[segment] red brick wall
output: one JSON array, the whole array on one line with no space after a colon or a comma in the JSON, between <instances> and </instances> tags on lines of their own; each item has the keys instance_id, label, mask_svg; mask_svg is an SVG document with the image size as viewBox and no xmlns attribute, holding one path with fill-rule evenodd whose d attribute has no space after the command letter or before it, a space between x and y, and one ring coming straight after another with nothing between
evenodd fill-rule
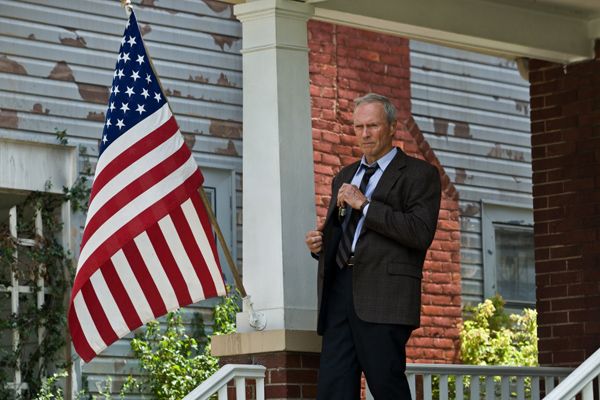
<instances>
[{"instance_id":1,"label":"red brick wall","mask_svg":"<svg viewBox=\"0 0 600 400\"><path fill-rule=\"evenodd\" d=\"M534 60L530 61L533 184L536 258L536 272L539 348L539 363L546 365L577 365L600 347L600 60L578 63L567 67Z\"/></svg>"},{"instance_id":2,"label":"red brick wall","mask_svg":"<svg viewBox=\"0 0 600 400\"><path fill-rule=\"evenodd\" d=\"M460 241L458 199L456 191L411 116L410 109L410 64L408 43L406 39L314 21L309 21L309 55L312 107L312 118L317 212L321 223L325 215L330 198L332 177L344 166L358 159L361 153L356 143L352 128L353 99L368 92L376 92L391 98L400 112L398 118L400 122L395 144L403 149L407 154L424 159L437 166L442 176L443 192L438 231L425 262L423 285L421 328L413 334L407 350L408 362L456 362L458 358L458 325L461 321L460 275Z\"/></svg>"},{"instance_id":3,"label":"red brick wall","mask_svg":"<svg viewBox=\"0 0 600 400\"><path fill-rule=\"evenodd\" d=\"M300 399L307 400L316 398L316 389L319 361L319 355L312 353L282 352L260 354L220 357L220 365L231 364L251 364L262 365L266 367L265 382L265 399ZM255 387L250 381L246 391L248 399L256 399ZM228 391L228 399L236 400L234 387L231 385Z\"/></svg>"}]
</instances>

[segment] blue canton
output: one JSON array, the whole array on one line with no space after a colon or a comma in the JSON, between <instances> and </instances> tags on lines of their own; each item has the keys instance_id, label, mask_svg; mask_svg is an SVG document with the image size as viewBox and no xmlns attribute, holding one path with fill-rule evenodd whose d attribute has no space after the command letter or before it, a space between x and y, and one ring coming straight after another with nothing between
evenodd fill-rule
<instances>
[{"instance_id":1,"label":"blue canton","mask_svg":"<svg viewBox=\"0 0 600 400\"><path fill-rule=\"evenodd\" d=\"M122 134L148 116L152 114L166 103L165 97L161 90L149 60L134 13L132 11L122 38L117 62L114 71L110 97L100 147L100 154L115 140Z\"/></svg>"}]
</instances>

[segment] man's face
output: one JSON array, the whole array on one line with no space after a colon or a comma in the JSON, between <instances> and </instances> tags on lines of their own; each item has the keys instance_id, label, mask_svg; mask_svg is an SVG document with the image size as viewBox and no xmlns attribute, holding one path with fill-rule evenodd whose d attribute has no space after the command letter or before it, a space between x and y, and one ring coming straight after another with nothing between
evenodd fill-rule
<instances>
[{"instance_id":1,"label":"man's face","mask_svg":"<svg viewBox=\"0 0 600 400\"><path fill-rule=\"evenodd\" d=\"M396 122L389 124L387 120L383 104L376 102L372 103L364 103L356 107L354 111L354 131L359 141L359 145L365 156L367 163L371 164L376 161L392 149L392 141L396 128Z\"/></svg>"}]
</instances>

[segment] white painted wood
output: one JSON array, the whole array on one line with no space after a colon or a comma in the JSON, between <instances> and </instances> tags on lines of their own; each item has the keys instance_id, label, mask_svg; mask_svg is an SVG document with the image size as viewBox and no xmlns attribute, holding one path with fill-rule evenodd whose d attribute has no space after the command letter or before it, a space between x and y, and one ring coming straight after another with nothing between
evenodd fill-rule
<instances>
[{"instance_id":1,"label":"white painted wood","mask_svg":"<svg viewBox=\"0 0 600 400\"><path fill-rule=\"evenodd\" d=\"M243 205L243 230L244 284L254 303L255 310L264 312L267 319L267 329L314 330L316 325L316 277L314 263L304 245L304 232L314 228L315 214L313 169L305 167L313 164L313 157L308 66L307 21L312 14L312 6L298 2L283 0L260 0L236 5L233 11L242 23L243 37L243 115L244 137L243 160L244 182ZM238 332L245 332L254 330L249 326L247 313L239 313L237 321Z\"/></svg>"},{"instance_id":2,"label":"white painted wood","mask_svg":"<svg viewBox=\"0 0 600 400\"><path fill-rule=\"evenodd\" d=\"M540 381L539 377L532 377L531 386L532 384L532 392L531 390L532 396L532 400L540 400Z\"/></svg>"},{"instance_id":3,"label":"white painted wood","mask_svg":"<svg viewBox=\"0 0 600 400\"><path fill-rule=\"evenodd\" d=\"M456 375L456 379L455 384L456 391L455 396L456 394L456 400L463 400L464 395L464 391L463 376L461 375Z\"/></svg>"},{"instance_id":4,"label":"white painted wood","mask_svg":"<svg viewBox=\"0 0 600 400\"><path fill-rule=\"evenodd\" d=\"M439 386L440 400L447 400L448 398L448 375L444 374L440 375Z\"/></svg>"},{"instance_id":5,"label":"white painted wood","mask_svg":"<svg viewBox=\"0 0 600 400\"><path fill-rule=\"evenodd\" d=\"M520 376L518 377L517 378L517 400L525 400L524 380L524 377Z\"/></svg>"},{"instance_id":6,"label":"white painted wood","mask_svg":"<svg viewBox=\"0 0 600 400\"><path fill-rule=\"evenodd\" d=\"M242 377L236 377L234 379L236 391L236 399L242 400L246 400L246 394L245 379Z\"/></svg>"},{"instance_id":7,"label":"white painted wood","mask_svg":"<svg viewBox=\"0 0 600 400\"><path fill-rule=\"evenodd\" d=\"M416 378L415 374L411 374L407 373L406 375L407 375L408 382L411 394L411 400L415 400L416 398Z\"/></svg>"},{"instance_id":8,"label":"white painted wood","mask_svg":"<svg viewBox=\"0 0 600 400\"><path fill-rule=\"evenodd\" d=\"M504 376L502 377L501 378L501 400L509 400L510 396L510 382L509 377Z\"/></svg>"},{"instance_id":9,"label":"white painted wood","mask_svg":"<svg viewBox=\"0 0 600 400\"><path fill-rule=\"evenodd\" d=\"M423 377L423 395L425 400L429 400L432 399L432 375L430 374L424 374Z\"/></svg>"},{"instance_id":10,"label":"white painted wood","mask_svg":"<svg viewBox=\"0 0 600 400\"><path fill-rule=\"evenodd\" d=\"M521 57L530 57L565 63L592 58L592 38L588 20L582 18L578 19L552 12L550 7L542 13L526 6L529 2L518 2L523 6L515 7L517 3L505 4L498 2L459 0L448 2L441 2L434 0L423 0L416 3L410 0L397 0L392 2L385 0L358 1L338 0L330 0L316 4L315 19L322 21L432 42L438 44L512 58ZM600 31L600 22L594 22L594 31ZM511 29L507 29L503 21L511 21ZM436 10L435 15L431 13L432 8Z\"/></svg>"},{"instance_id":11,"label":"white painted wood","mask_svg":"<svg viewBox=\"0 0 600 400\"><path fill-rule=\"evenodd\" d=\"M264 378L256 378L256 399L259 400L265 400L265 399Z\"/></svg>"},{"instance_id":12,"label":"white painted wood","mask_svg":"<svg viewBox=\"0 0 600 400\"><path fill-rule=\"evenodd\" d=\"M227 385L225 385L220 388L217 393L218 395L218 400L228 400L228 390Z\"/></svg>"},{"instance_id":13,"label":"white painted wood","mask_svg":"<svg viewBox=\"0 0 600 400\"><path fill-rule=\"evenodd\" d=\"M495 398L495 388L494 377L492 376L486 376L485 379L485 390L486 400L494 400Z\"/></svg>"},{"instance_id":14,"label":"white painted wood","mask_svg":"<svg viewBox=\"0 0 600 400\"><path fill-rule=\"evenodd\" d=\"M470 388L470 393L471 399L479 399L480 397L480 385L479 376L475 375L471 377Z\"/></svg>"}]
</instances>

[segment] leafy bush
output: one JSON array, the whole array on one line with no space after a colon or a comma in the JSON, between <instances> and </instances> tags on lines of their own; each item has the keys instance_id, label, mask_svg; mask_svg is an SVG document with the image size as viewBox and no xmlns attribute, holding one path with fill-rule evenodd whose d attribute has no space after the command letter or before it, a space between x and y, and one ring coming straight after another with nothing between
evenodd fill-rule
<instances>
[{"instance_id":1,"label":"leafy bush","mask_svg":"<svg viewBox=\"0 0 600 400\"><path fill-rule=\"evenodd\" d=\"M537 338L537 311L530 309L524 309L522 313L507 315L504 308L505 301L497 294L494 298L488 299L474 307L467 308L470 318L465 320L460 332L461 346L461 358L463 363L471 365L538 366L537 357L538 353Z\"/></svg>"},{"instance_id":2,"label":"leafy bush","mask_svg":"<svg viewBox=\"0 0 600 400\"><path fill-rule=\"evenodd\" d=\"M168 400L181 399L202 382L218 370L218 358L211 355L210 336L205 334L196 339L186 333L180 311L167 314L167 325L165 331L161 332L159 323L155 321L148 323L144 332L136 336L131 345L135 357L139 359L141 368L147 374L140 378L140 386L143 391L149 391L157 400ZM239 294L233 290L229 290L230 295L223 298L220 304L215 307L213 314L214 320L213 335L227 334L235 331L235 316L239 309Z\"/></svg>"},{"instance_id":3,"label":"leafy bush","mask_svg":"<svg viewBox=\"0 0 600 400\"><path fill-rule=\"evenodd\" d=\"M537 311L525 308L521 314L507 314L504 307L506 303L501 296L497 295L473 307L466 307L466 316L460 331L461 347L461 361L466 365L537 366L538 345L537 332ZM448 391L450 398L455 398L456 379L453 375L448 378ZM439 376L433 376L433 397L439 399ZM470 377L463 377L463 384L464 396L469 397ZM531 379L525 378L525 384L526 398L530 398L531 390ZM481 387L484 388L484 382L480 381ZM480 395L485 396L484 390ZM499 381L499 377L494 380Z\"/></svg>"}]
</instances>

